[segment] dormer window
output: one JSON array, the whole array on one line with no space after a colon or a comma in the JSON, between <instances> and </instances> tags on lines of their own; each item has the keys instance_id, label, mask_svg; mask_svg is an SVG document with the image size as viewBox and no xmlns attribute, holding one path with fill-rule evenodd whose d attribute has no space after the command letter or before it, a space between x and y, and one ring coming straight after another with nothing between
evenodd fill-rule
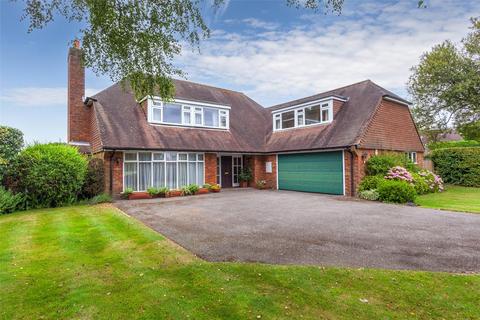
<instances>
[{"instance_id":1,"label":"dormer window","mask_svg":"<svg viewBox=\"0 0 480 320\"><path fill-rule=\"evenodd\" d=\"M229 113L230 107L226 106L182 100L177 100L170 102L164 102L156 98L148 99L148 120L150 123L159 124L175 125L197 127L228 129L229 127Z\"/></svg>"},{"instance_id":2,"label":"dormer window","mask_svg":"<svg viewBox=\"0 0 480 320\"><path fill-rule=\"evenodd\" d=\"M311 103L300 106L293 106L282 110L278 110L273 113L273 126L275 131L280 130L298 127L310 126L311 125L330 123L333 119L333 101L332 99L324 101Z\"/></svg>"}]
</instances>

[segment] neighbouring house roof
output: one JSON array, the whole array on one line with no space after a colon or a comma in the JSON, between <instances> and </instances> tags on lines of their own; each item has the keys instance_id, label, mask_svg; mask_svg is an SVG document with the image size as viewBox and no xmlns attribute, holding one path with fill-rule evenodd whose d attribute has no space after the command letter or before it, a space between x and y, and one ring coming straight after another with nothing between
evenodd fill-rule
<instances>
[{"instance_id":1,"label":"neighbouring house roof","mask_svg":"<svg viewBox=\"0 0 480 320\"><path fill-rule=\"evenodd\" d=\"M146 149L257 153L290 151L345 147L358 144L359 140L381 99L387 97L406 103L409 102L368 80L312 96L288 102L268 108L264 108L243 93L181 80L174 80L176 91L174 98L206 102L230 106L230 130L222 130L154 125L148 124L145 112L135 100L134 95L129 87L123 88L120 84L116 84L95 95L94 110L99 128L100 139L103 149ZM330 124L272 132L272 111L320 99L333 96L346 100Z\"/></svg>"}]
</instances>

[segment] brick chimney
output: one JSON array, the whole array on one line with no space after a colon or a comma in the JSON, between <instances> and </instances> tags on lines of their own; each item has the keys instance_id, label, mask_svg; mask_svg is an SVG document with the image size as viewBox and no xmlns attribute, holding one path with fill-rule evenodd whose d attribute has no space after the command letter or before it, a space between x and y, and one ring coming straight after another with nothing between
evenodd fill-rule
<instances>
[{"instance_id":1,"label":"brick chimney","mask_svg":"<svg viewBox=\"0 0 480 320\"><path fill-rule=\"evenodd\" d=\"M73 47L69 48L68 57L68 98L67 96L68 122L67 126L68 133L67 138L69 143L74 144L84 144L90 142L90 128L91 108L84 105L85 85L85 70L82 61L82 52L79 39L73 42Z\"/></svg>"}]
</instances>

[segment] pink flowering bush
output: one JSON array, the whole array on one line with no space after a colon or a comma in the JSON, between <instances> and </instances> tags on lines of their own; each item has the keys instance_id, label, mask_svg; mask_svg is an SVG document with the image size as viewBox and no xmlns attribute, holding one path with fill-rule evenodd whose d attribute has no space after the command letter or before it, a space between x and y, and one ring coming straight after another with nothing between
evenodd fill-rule
<instances>
[{"instance_id":1,"label":"pink flowering bush","mask_svg":"<svg viewBox=\"0 0 480 320\"><path fill-rule=\"evenodd\" d=\"M386 176L385 175L385 179L396 180L404 181L413 184L414 180L412 176L408 170L403 167L399 166L396 166L389 169Z\"/></svg>"},{"instance_id":2,"label":"pink flowering bush","mask_svg":"<svg viewBox=\"0 0 480 320\"><path fill-rule=\"evenodd\" d=\"M424 169L425 170L422 170L418 173L425 181L428 185L432 193L433 192L442 192L444 189L444 185L443 180L439 176L428 170Z\"/></svg>"}]
</instances>

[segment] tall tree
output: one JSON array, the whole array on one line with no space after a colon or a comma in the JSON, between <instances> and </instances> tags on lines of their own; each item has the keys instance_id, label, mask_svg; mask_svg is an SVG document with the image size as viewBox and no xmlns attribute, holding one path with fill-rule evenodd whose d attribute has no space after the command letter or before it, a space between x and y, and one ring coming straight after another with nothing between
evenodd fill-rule
<instances>
[{"instance_id":1,"label":"tall tree","mask_svg":"<svg viewBox=\"0 0 480 320\"><path fill-rule=\"evenodd\" d=\"M414 102L413 113L421 130L431 132L436 130L442 132L453 126L457 128L480 121L480 18L472 18L471 32L465 37L460 46L456 46L449 40L433 47L431 51L422 55L419 65L412 68L413 73L409 80L408 87Z\"/></svg>"}]
</instances>

